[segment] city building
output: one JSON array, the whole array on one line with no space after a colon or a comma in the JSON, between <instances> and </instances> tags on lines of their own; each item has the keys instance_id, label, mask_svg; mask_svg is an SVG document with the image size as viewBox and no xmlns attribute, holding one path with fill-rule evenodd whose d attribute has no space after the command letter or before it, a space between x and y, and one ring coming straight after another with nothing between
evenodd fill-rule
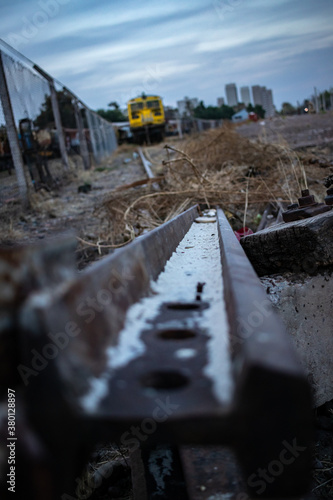
<instances>
[{"instance_id":1,"label":"city building","mask_svg":"<svg viewBox=\"0 0 333 500\"><path fill-rule=\"evenodd\" d=\"M217 97L217 106L219 107L223 107L221 106L225 105L225 99L223 97L219 97L218 99Z\"/></svg>"},{"instance_id":2,"label":"city building","mask_svg":"<svg viewBox=\"0 0 333 500\"><path fill-rule=\"evenodd\" d=\"M256 86L252 86L252 92L253 104L254 106L259 105L263 105L262 100L262 94L261 89L263 88L258 85L254 85Z\"/></svg>"},{"instance_id":3,"label":"city building","mask_svg":"<svg viewBox=\"0 0 333 500\"><path fill-rule=\"evenodd\" d=\"M190 98L186 96L185 96L183 100L177 101L178 112L181 117L185 116L189 116L191 115L191 111L199 105L199 100L196 98Z\"/></svg>"},{"instance_id":4,"label":"city building","mask_svg":"<svg viewBox=\"0 0 333 500\"><path fill-rule=\"evenodd\" d=\"M226 99L227 99L228 106L236 106L238 102L237 89L236 84L234 83L230 83L225 86Z\"/></svg>"},{"instance_id":5,"label":"city building","mask_svg":"<svg viewBox=\"0 0 333 500\"><path fill-rule=\"evenodd\" d=\"M250 92L250 90L248 86L244 86L240 88L241 96L241 102L242 102L247 106L251 103Z\"/></svg>"},{"instance_id":6,"label":"city building","mask_svg":"<svg viewBox=\"0 0 333 500\"><path fill-rule=\"evenodd\" d=\"M271 117L275 115L275 109L273 101L273 97L272 90L270 89L268 89L266 93L266 108L264 108L266 111L266 115L267 117Z\"/></svg>"},{"instance_id":7,"label":"city building","mask_svg":"<svg viewBox=\"0 0 333 500\"><path fill-rule=\"evenodd\" d=\"M266 112L264 117L270 117L274 116L275 112L273 101L273 97L272 90L268 89L264 86L254 85L256 86L252 86L252 90L253 102L254 106L261 105Z\"/></svg>"}]
</instances>

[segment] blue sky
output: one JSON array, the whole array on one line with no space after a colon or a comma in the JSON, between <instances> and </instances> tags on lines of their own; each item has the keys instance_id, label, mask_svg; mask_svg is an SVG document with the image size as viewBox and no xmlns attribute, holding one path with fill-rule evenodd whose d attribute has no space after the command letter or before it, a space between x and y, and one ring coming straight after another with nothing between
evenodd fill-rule
<instances>
[{"instance_id":1,"label":"blue sky","mask_svg":"<svg viewBox=\"0 0 333 500\"><path fill-rule=\"evenodd\" d=\"M202 99L207 104L216 104L217 97L225 96L225 84L234 82L239 86L260 84L272 89L274 102L279 110L284 100L295 104L312 94L314 85L321 91L333 86L333 0L190 0L146 1L117 0L1 0L1 38L28 57L69 88L93 109L106 108L109 101L118 101L123 107L127 100L143 91L161 95L166 105L176 105L176 101L186 96Z\"/></svg>"}]
</instances>

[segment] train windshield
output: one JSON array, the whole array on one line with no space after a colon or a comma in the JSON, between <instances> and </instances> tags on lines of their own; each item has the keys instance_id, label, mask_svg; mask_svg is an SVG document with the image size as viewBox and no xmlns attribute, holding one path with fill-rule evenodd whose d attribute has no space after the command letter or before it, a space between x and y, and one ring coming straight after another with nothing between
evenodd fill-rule
<instances>
[{"instance_id":1,"label":"train windshield","mask_svg":"<svg viewBox=\"0 0 333 500\"><path fill-rule=\"evenodd\" d=\"M138 102L134 103L130 105L132 113L133 112L139 111L143 109L143 103L141 102Z\"/></svg>"},{"instance_id":2,"label":"train windshield","mask_svg":"<svg viewBox=\"0 0 333 500\"><path fill-rule=\"evenodd\" d=\"M148 109L153 109L158 108L160 107L160 103L159 100L149 100L151 101L147 101L147 105Z\"/></svg>"}]
</instances>

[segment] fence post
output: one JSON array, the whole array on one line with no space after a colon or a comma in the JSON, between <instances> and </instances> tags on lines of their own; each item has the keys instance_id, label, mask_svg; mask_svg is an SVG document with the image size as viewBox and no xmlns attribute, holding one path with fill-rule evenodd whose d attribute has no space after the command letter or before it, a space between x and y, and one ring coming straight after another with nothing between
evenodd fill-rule
<instances>
[{"instance_id":1,"label":"fence post","mask_svg":"<svg viewBox=\"0 0 333 500\"><path fill-rule=\"evenodd\" d=\"M69 162L67 153L65 140L61 121L61 117L58 103L56 91L53 78L36 65L32 67L47 80L49 84L50 93L51 97L51 101L52 109L54 117L56 129L58 134L59 145L62 161L64 166L68 171L69 167Z\"/></svg>"},{"instance_id":2,"label":"fence post","mask_svg":"<svg viewBox=\"0 0 333 500\"><path fill-rule=\"evenodd\" d=\"M51 96L51 100L53 113L56 127L58 135L59 145L62 160L64 165L66 169L69 169L69 163L64 134L62 125L61 120L60 112L55 88L53 79L49 80L49 85Z\"/></svg>"},{"instance_id":3,"label":"fence post","mask_svg":"<svg viewBox=\"0 0 333 500\"><path fill-rule=\"evenodd\" d=\"M80 152L83 162L85 170L90 169L91 165L89 153L85 135L84 130L84 125L81 113L79 107L77 98L73 98L73 104L76 121L79 135L80 147Z\"/></svg>"},{"instance_id":4,"label":"fence post","mask_svg":"<svg viewBox=\"0 0 333 500\"><path fill-rule=\"evenodd\" d=\"M25 207L29 204L27 183L24 172L24 165L20 148L19 141L9 94L3 61L3 54L0 49L0 94L6 125L8 139L10 146L13 161L19 189L20 197Z\"/></svg>"},{"instance_id":5,"label":"fence post","mask_svg":"<svg viewBox=\"0 0 333 500\"><path fill-rule=\"evenodd\" d=\"M94 126L92 118L92 112L88 109L86 115L90 132L90 138L92 146L94 158L95 158L96 163L99 163L98 149L97 146Z\"/></svg>"},{"instance_id":6,"label":"fence post","mask_svg":"<svg viewBox=\"0 0 333 500\"><path fill-rule=\"evenodd\" d=\"M181 139L183 138L182 129L182 124L181 119L177 119L177 129L180 140Z\"/></svg>"},{"instance_id":7,"label":"fence post","mask_svg":"<svg viewBox=\"0 0 333 500\"><path fill-rule=\"evenodd\" d=\"M103 140L101 128L100 118L97 114L93 112L95 115L95 121L97 125L96 128L96 135L97 135L101 153L99 157L99 161L100 163L103 158L104 160L104 151L101 150L105 150Z\"/></svg>"},{"instance_id":8,"label":"fence post","mask_svg":"<svg viewBox=\"0 0 333 500\"><path fill-rule=\"evenodd\" d=\"M106 157L110 153L108 149L107 139L106 135L105 124L103 119L102 119L98 121L100 122L100 129L101 133L102 141L104 152L104 157Z\"/></svg>"}]
</instances>

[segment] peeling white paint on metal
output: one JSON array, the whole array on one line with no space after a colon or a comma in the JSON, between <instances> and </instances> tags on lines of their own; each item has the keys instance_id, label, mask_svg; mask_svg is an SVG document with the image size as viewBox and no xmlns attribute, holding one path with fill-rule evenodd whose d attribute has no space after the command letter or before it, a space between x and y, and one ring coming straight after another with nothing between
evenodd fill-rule
<instances>
[{"instance_id":1,"label":"peeling white paint on metal","mask_svg":"<svg viewBox=\"0 0 333 500\"><path fill-rule=\"evenodd\" d=\"M208 303L209 307L201 311L191 311L191 318L183 320L181 327L190 329L198 325L210 337L207 343L207 354L208 362L204 369L205 375L211 379L215 397L222 403L228 403L231 399L232 388L231 365L229 350L228 325L226 311L223 295L222 267L221 263L217 225L215 221L210 224L193 224L167 263L164 270L158 277L156 281L151 283L152 294L128 308L125 325L119 336L118 345L108 348L108 362L109 370L100 381L106 385L104 393L98 384L92 384L90 392L82 401L86 409L99 403L97 393L104 395L107 391L107 384L115 369L126 365L133 359L141 355L145 350L145 345L140 337L142 330L151 329L151 322L159 313L162 304L166 302L193 302L196 298L198 282L205 283L201 296L201 300ZM163 329L179 327L179 321L169 321L163 323Z\"/></svg>"},{"instance_id":2,"label":"peeling white paint on metal","mask_svg":"<svg viewBox=\"0 0 333 500\"><path fill-rule=\"evenodd\" d=\"M188 359L193 357L197 354L197 350L189 348L181 348L183 349L178 349L175 353L175 357L181 359Z\"/></svg>"},{"instance_id":3,"label":"peeling white paint on metal","mask_svg":"<svg viewBox=\"0 0 333 500\"><path fill-rule=\"evenodd\" d=\"M167 479L172 473L173 467L173 463L172 454L171 450L163 448L159 448L159 449L152 451L150 455L148 464L149 470L155 480L156 484L156 494L161 495L164 493Z\"/></svg>"},{"instance_id":4,"label":"peeling white paint on metal","mask_svg":"<svg viewBox=\"0 0 333 500\"><path fill-rule=\"evenodd\" d=\"M201 217L197 217L195 220L195 222L200 223L207 223L216 222L216 218L212 217L208 217L202 216Z\"/></svg>"},{"instance_id":5,"label":"peeling white paint on metal","mask_svg":"<svg viewBox=\"0 0 333 500\"><path fill-rule=\"evenodd\" d=\"M87 411L92 410L97 407L100 401L107 395L108 391L108 382L109 378L108 374L106 374L99 378L93 377L89 378L88 382L90 387L89 392L81 398L81 404Z\"/></svg>"}]
</instances>

